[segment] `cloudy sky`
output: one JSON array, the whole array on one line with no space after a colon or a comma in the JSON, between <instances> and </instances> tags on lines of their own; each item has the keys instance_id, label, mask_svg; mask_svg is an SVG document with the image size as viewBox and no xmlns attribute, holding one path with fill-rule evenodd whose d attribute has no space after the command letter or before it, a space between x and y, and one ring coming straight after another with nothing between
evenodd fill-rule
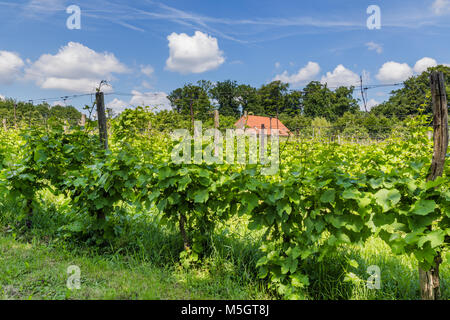
<instances>
[{"instance_id":1,"label":"cloudy sky","mask_svg":"<svg viewBox=\"0 0 450 320\"><path fill-rule=\"evenodd\" d=\"M450 64L450 0L370 0L315 0L233 0L221 1L201 0L143 1L75 0L0 0L0 98L9 97L24 101L49 98L48 103L68 103L79 108L92 102L89 95L64 100L63 97L92 92L101 80L108 80L111 86L106 89L108 106L120 112L125 106L148 105L169 108L166 94L186 83L204 79L215 81L231 79L258 87L273 80L281 80L291 84L291 88L299 89L312 80L326 82L330 87L357 85L362 75L366 84L395 84L436 64ZM381 29L369 29L367 8L376 4L381 10ZM370 106L387 99L390 87L368 91ZM76 19L72 5L80 7L80 29L73 29Z\"/></svg>"}]
</instances>

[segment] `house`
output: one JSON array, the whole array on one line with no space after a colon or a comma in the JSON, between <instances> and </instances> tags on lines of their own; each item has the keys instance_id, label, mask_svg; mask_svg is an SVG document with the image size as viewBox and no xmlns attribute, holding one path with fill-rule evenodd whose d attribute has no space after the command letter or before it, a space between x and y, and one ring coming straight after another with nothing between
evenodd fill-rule
<instances>
[{"instance_id":1,"label":"house","mask_svg":"<svg viewBox=\"0 0 450 320\"><path fill-rule=\"evenodd\" d=\"M262 129L264 129L265 134L269 136L271 135L272 130L279 129L279 136L289 136L290 132L288 128L277 118L259 116L249 115L243 115L235 124L236 129L243 129L248 128L255 129L258 135L260 134Z\"/></svg>"}]
</instances>

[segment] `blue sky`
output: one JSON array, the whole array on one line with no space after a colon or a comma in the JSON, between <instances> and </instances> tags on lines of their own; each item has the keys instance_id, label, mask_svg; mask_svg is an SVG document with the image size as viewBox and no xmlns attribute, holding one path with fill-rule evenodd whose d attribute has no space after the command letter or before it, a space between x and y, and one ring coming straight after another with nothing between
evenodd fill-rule
<instances>
[{"instance_id":1,"label":"blue sky","mask_svg":"<svg viewBox=\"0 0 450 320\"><path fill-rule=\"evenodd\" d=\"M28 0L14 1L0 0L0 97L10 97L20 100L31 100L54 97L49 103L65 103L80 107L91 102L90 96L65 100L61 98L75 94L94 92L95 84L106 78L112 86L106 90L121 95L108 94L107 105L120 112L126 106L145 104L156 105L160 108L168 108L166 94L184 84L202 79L217 81L230 79L258 87L273 80L288 81L293 89L300 89L311 80L327 82L329 86L356 85L361 74L366 84L388 84L397 83L436 64L450 64L450 0L371 1L353 0L318 0L314 1L286 0L275 1L261 0L236 0L220 1L204 0L176 1L42 0ZM77 5L81 10L81 29L68 29L66 22L71 15L65 11L69 5ZM381 28L370 30L367 26L369 5L378 5L381 11ZM368 98L373 105L386 99L391 88L368 90Z\"/></svg>"}]
</instances>

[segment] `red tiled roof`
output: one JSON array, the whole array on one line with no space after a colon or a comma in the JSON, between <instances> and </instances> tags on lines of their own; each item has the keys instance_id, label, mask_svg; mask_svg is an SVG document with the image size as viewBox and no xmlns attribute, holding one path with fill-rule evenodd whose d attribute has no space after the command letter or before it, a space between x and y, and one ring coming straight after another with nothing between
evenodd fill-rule
<instances>
[{"instance_id":1,"label":"red tiled roof","mask_svg":"<svg viewBox=\"0 0 450 320\"><path fill-rule=\"evenodd\" d=\"M235 124L236 127L240 129L246 128L250 128L255 129L259 135L263 124L267 135L271 135L271 129L279 129L279 136L288 136L290 132L289 130L281 121L274 118L260 116L248 115L246 119L244 115Z\"/></svg>"}]
</instances>

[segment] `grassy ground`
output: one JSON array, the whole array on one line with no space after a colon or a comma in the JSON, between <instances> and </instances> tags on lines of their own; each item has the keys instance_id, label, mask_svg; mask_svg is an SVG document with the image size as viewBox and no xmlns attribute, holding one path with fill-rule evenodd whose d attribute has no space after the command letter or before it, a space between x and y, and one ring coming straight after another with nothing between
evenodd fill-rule
<instances>
[{"instance_id":1,"label":"grassy ground","mask_svg":"<svg viewBox=\"0 0 450 320\"><path fill-rule=\"evenodd\" d=\"M177 230L164 229L158 222L158 216L153 212L144 214L131 211L127 219L115 222L120 229L116 238L107 246L100 246L88 239L81 238L71 233L69 226L75 225L83 219L73 215L66 200L43 192L39 209L35 211L32 230L28 230L16 219L20 214L20 204L0 200L0 299L222 299L226 300L243 299L277 299L276 294L268 289L265 282L258 279L255 265L260 255L258 249L258 234L249 232L244 221L234 219L220 227L210 241L211 250L201 264L183 267L178 256L183 245ZM417 266L417 260L408 256L395 256L380 239L372 238L361 246L343 247L320 263L311 260L304 268L310 279L311 285L304 294L305 299L420 299ZM368 277L367 267L377 265L381 271L381 290L369 290L365 284ZM81 271L81 289L71 291L65 286L68 278L67 267L77 265ZM447 262L441 267L442 299L450 299L450 268Z\"/></svg>"},{"instance_id":2,"label":"grassy ground","mask_svg":"<svg viewBox=\"0 0 450 320\"><path fill-rule=\"evenodd\" d=\"M156 267L150 262L143 260L136 256L118 255L98 255L80 252L76 253L68 251L61 246L52 247L36 241L25 243L16 240L12 237L0 236L0 299L7 299L269 299L270 297L263 288L251 283L245 284L233 281L213 271L209 268L200 268L189 272L178 266ZM80 266L81 272L81 290L67 290L66 283L68 277L67 268L72 265Z\"/></svg>"}]
</instances>

